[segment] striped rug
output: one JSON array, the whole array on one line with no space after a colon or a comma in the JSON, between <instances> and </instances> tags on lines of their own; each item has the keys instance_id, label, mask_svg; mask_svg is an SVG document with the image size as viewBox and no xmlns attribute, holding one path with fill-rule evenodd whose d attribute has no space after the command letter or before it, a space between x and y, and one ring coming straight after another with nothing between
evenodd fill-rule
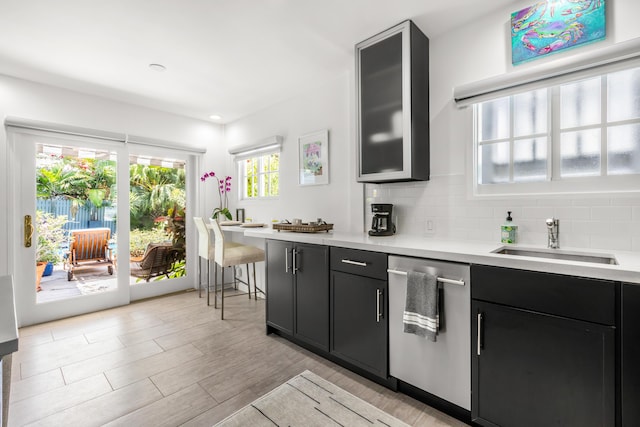
<instances>
[{"instance_id":1,"label":"striped rug","mask_svg":"<svg viewBox=\"0 0 640 427\"><path fill-rule=\"evenodd\" d=\"M408 426L408 425L307 370L241 409L216 425L221 427L240 426L250 426L254 427L267 426L354 426Z\"/></svg>"}]
</instances>

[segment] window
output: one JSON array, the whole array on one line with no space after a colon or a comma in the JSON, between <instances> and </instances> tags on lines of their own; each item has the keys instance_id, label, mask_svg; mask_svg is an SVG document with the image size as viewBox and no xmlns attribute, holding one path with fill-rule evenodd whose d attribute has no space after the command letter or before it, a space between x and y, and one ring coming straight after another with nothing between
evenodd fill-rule
<instances>
[{"instance_id":1,"label":"window","mask_svg":"<svg viewBox=\"0 0 640 427\"><path fill-rule=\"evenodd\" d=\"M254 157L244 158L238 161L239 169L239 176L242 177L242 186L241 199L255 199L260 198L275 197L279 195L279 152L262 154Z\"/></svg>"},{"instance_id":2,"label":"window","mask_svg":"<svg viewBox=\"0 0 640 427\"><path fill-rule=\"evenodd\" d=\"M640 174L640 67L569 82L552 87L539 89L478 103L474 106L475 138L475 182L476 194L502 194L533 189L543 193L582 191L601 191L629 190L629 179L623 180L623 175Z\"/></svg>"}]
</instances>

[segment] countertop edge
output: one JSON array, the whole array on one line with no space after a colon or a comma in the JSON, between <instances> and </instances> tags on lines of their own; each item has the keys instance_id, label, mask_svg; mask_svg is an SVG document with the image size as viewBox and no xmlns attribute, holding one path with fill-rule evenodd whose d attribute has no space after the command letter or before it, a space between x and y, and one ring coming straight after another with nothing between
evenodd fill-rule
<instances>
[{"instance_id":1,"label":"countertop edge","mask_svg":"<svg viewBox=\"0 0 640 427\"><path fill-rule=\"evenodd\" d=\"M244 236L250 237L317 244L386 253L394 255L433 259L470 264L477 264L567 275L597 279L618 281L640 285L640 254L618 251L586 250L586 252L600 253L605 252L613 254L619 261L621 265L603 265L580 262L540 258L506 256L491 252L505 245L498 243L468 242L449 240L433 240L426 238L399 235L384 237L370 237L364 233L360 234L336 233L311 233L279 232L272 229L244 229Z\"/></svg>"}]
</instances>

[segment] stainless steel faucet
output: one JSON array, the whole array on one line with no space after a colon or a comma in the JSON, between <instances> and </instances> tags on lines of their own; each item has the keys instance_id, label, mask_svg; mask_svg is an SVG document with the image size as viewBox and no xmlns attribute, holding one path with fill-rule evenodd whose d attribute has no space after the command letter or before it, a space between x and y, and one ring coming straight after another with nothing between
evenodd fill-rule
<instances>
[{"instance_id":1,"label":"stainless steel faucet","mask_svg":"<svg viewBox=\"0 0 640 427\"><path fill-rule=\"evenodd\" d=\"M546 219L546 223L548 234L548 248L557 249L559 248L559 219L553 218Z\"/></svg>"}]
</instances>

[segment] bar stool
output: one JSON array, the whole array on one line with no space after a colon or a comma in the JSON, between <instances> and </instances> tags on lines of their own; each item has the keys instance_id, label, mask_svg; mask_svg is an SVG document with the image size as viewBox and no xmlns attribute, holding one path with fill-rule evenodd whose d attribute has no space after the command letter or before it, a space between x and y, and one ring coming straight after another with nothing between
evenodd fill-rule
<instances>
[{"instance_id":1,"label":"bar stool","mask_svg":"<svg viewBox=\"0 0 640 427\"><path fill-rule=\"evenodd\" d=\"M198 233L198 253L199 257L206 260L207 266L207 291L210 283L210 261L214 261L214 243L202 217L193 217ZM201 299L202 277L201 264L199 261L198 268L198 290L199 296Z\"/></svg>"},{"instance_id":2,"label":"bar stool","mask_svg":"<svg viewBox=\"0 0 640 427\"><path fill-rule=\"evenodd\" d=\"M206 223L202 217L193 217L198 233L198 256L207 261L207 290L209 289L210 283L210 262L214 260L215 255L214 250L214 239L207 226ZM202 273L199 262L198 285L198 290L199 296L201 299L202 279ZM234 246L239 246L239 243L229 242L226 244L231 247ZM214 275L218 273L214 263Z\"/></svg>"},{"instance_id":3,"label":"bar stool","mask_svg":"<svg viewBox=\"0 0 640 427\"><path fill-rule=\"evenodd\" d=\"M215 238L214 243L214 263L222 268L221 281L222 281L221 290L221 319L224 319L224 267L234 267L242 264L246 264L247 270L247 283L235 277L235 267L234 270L234 282L239 281L246 284L248 288L249 299L251 296L251 290L249 274L249 264L253 264L254 297L257 301L257 291L264 292L257 287L255 262L260 262L265 260L265 251L259 248L253 246L234 243L225 241L224 236L219 224L214 220L209 227L213 230ZM214 304L217 308L217 274L214 278L214 296L215 300ZM209 301L209 292L206 293Z\"/></svg>"}]
</instances>

